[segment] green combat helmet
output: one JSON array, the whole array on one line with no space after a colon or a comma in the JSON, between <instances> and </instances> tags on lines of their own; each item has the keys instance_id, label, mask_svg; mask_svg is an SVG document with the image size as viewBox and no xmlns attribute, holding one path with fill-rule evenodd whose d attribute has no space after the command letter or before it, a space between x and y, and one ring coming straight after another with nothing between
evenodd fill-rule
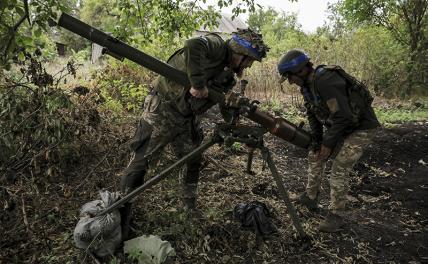
<instances>
[{"instance_id":1,"label":"green combat helmet","mask_svg":"<svg viewBox=\"0 0 428 264\"><path fill-rule=\"evenodd\" d=\"M229 42L231 49L236 53L248 56L255 60L260 61L265 57L267 52L269 51L269 47L264 43L262 38L262 34L257 33L250 29L238 29L238 31L232 33L232 37Z\"/></svg>"},{"instance_id":2,"label":"green combat helmet","mask_svg":"<svg viewBox=\"0 0 428 264\"><path fill-rule=\"evenodd\" d=\"M279 73L281 77L280 83L281 81L281 83L287 79L288 72L289 73L296 73L300 71L310 60L309 56L302 51L296 49L292 49L282 56L278 63L277 68Z\"/></svg>"}]
</instances>

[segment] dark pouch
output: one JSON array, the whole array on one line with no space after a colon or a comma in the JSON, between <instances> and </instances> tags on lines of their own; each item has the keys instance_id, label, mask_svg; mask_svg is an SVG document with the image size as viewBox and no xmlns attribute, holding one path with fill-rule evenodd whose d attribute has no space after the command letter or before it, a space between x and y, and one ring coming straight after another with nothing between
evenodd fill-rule
<instances>
[{"instance_id":1,"label":"dark pouch","mask_svg":"<svg viewBox=\"0 0 428 264\"><path fill-rule=\"evenodd\" d=\"M136 151L143 145L143 143L149 139L151 135L153 129L151 125L146 121L144 119L140 119L140 120L135 133L133 137L130 142L130 146L131 150Z\"/></svg>"},{"instance_id":2,"label":"dark pouch","mask_svg":"<svg viewBox=\"0 0 428 264\"><path fill-rule=\"evenodd\" d=\"M249 203L240 203L236 205L233 211L235 219L239 220L242 227L250 230L254 231L256 235L266 236L275 233L276 229L271 222L270 217L270 213L267 208L265 204L257 201L253 201Z\"/></svg>"}]
</instances>

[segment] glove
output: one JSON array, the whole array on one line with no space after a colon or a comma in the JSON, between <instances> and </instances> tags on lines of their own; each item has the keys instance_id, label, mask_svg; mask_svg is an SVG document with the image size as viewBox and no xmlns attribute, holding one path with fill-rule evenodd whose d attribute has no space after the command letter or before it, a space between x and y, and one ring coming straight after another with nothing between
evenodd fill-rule
<instances>
[{"instance_id":1,"label":"glove","mask_svg":"<svg viewBox=\"0 0 428 264\"><path fill-rule=\"evenodd\" d=\"M309 146L309 150L311 150L315 152L317 152L321 149L322 139L322 134L320 135L313 133L311 133L311 142Z\"/></svg>"},{"instance_id":2,"label":"glove","mask_svg":"<svg viewBox=\"0 0 428 264\"><path fill-rule=\"evenodd\" d=\"M312 140L309 146L309 150L313 151L314 152L318 152L321 148L321 142L316 140Z\"/></svg>"},{"instance_id":3,"label":"glove","mask_svg":"<svg viewBox=\"0 0 428 264\"><path fill-rule=\"evenodd\" d=\"M317 155L317 158L315 158L319 161L320 160L327 160L329 157L332 151L332 149L323 145L321 145L321 148Z\"/></svg>"}]
</instances>

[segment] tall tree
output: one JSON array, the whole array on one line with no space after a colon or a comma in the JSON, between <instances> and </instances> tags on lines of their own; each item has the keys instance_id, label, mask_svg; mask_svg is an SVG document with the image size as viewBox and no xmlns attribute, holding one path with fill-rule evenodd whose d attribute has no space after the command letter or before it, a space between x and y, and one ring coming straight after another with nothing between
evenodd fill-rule
<instances>
[{"instance_id":1,"label":"tall tree","mask_svg":"<svg viewBox=\"0 0 428 264\"><path fill-rule=\"evenodd\" d=\"M428 4L428 0L342 0L337 3L335 7L351 24L374 23L380 26L387 28L398 42L407 47L409 55L408 70L408 86L403 91L403 95L407 95L411 92L412 86L420 84L426 77L415 73L419 71L420 67L427 67L428 55L427 49L428 39L428 17L427 12Z\"/></svg>"}]
</instances>

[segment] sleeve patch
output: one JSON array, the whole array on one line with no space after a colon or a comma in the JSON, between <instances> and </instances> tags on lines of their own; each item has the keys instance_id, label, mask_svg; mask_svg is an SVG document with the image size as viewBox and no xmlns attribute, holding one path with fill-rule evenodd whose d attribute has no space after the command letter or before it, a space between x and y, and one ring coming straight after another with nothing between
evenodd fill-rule
<instances>
[{"instance_id":1,"label":"sleeve patch","mask_svg":"<svg viewBox=\"0 0 428 264\"><path fill-rule=\"evenodd\" d=\"M339 106L337 101L336 98L332 98L328 100L327 99L326 103L329 109L332 114L337 112L339 110Z\"/></svg>"}]
</instances>

